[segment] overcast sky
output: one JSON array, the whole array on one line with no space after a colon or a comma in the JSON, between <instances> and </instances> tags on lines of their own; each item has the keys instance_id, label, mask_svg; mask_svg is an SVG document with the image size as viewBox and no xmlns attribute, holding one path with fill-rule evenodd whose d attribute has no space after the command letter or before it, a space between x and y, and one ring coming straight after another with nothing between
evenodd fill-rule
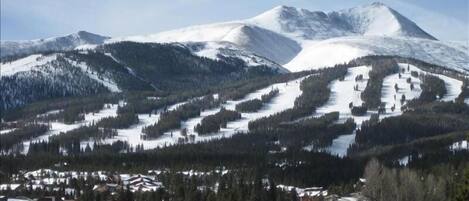
<instances>
[{"instance_id":1,"label":"overcast sky","mask_svg":"<svg viewBox=\"0 0 469 201\"><path fill-rule=\"evenodd\" d=\"M109 36L122 36L153 33L193 25L241 19L252 17L278 5L285 5L305 8L314 11L319 10L326 11L338 10L366 4L376 1L368 0L125 0L1 0L1 40L10 40L33 39L64 35L82 30ZM381 1L415 22L422 28L440 40L469 40L469 0L384 0Z\"/></svg>"}]
</instances>

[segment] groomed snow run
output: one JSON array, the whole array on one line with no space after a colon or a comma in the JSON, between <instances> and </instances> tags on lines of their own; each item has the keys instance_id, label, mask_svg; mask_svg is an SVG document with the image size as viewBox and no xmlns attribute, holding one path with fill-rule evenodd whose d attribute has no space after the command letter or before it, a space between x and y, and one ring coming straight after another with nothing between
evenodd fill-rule
<instances>
[{"instance_id":1,"label":"groomed snow run","mask_svg":"<svg viewBox=\"0 0 469 201\"><path fill-rule=\"evenodd\" d=\"M361 66L359 67L349 68L348 72L343 81L338 80L334 80L330 85L331 95L328 102L324 105L318 108L314 116L321 116L327 113L334 112L340 112L339 121L343 122L344 121L349 118L353 118L358 125L361 125L362 122L368 119L371 115L371 113L363 116L352 116L349 106L350 102L355 106L361 106L363 102L361 99L361 94L366 87L369 78L368 74L371 69L371 66ZM364 79L356 81L355 78L361 74ZM358 85L358 90L353 89Z\"/></svg>"},{"instance_id":2,"label":"groomed snow run","mask_svg":"<svg viewBox=\"0 0 469 201\"><path fill-rule=\"evenodd\" d=\"M152 140L145 140L141 139L142 130L143 128L157 123L160 118L161 110L156 114L138 114L139 124L133 125L129 128L125 129L117 129L118 135L111 139L105 139L103 143L111 144L112 143L119 140L128 142L131 146L135 147L138 145L143 145L145 149L151 149L173 143L173 139L167 136L162 136L159 138ZM186 101L169 106L167 111L171 111L184 104L188 102Z\"/></svg>"},{"instance_id":3,"label":"groomed snow run","mask_svg":"<svg viewBox=\"0 0 469 201\"><path fill-rule=\"evenodd\" d=\"M380 116L381 119L386 117L393 116L397 116L402 114L401 108L408 101L419 97L422 91L420 86L421 80L417 78L411 76L411 72L416 70L419 74L424 72L416 67L412 65L403 64L399 64L400 72L384 77L383 84L381 94L381 101L385 106L386 112ZM415 88L411 90L410 86L411 84L406 82L410 77L411 81ZM405 101L401 102L403 96L405 97ZM397 85L398 90L394 89ZM401 78L399 78L399 73L401 76Z\"/></svg>"},{"instance_id":4,"label":"groomed snow run","mask_svg":"<svg viewBox=\"0 0 469 201\"><path fill-rule=\"evenodd\" d=\"M349 107L349 104L353 102L353 106L360 106L363 102L361 99L361 94L366 87L369 78L368 74L371 69L371 66L360 66L347 69L349 70L343 81L337 80L333 81L330 85L331 92L331 96L328 102L323 106L318 108L314 116L319 117L327 113L339 111L339 122L343 122L349 118L353 118L357 125L357 127L360 127L363 121L368 120L374 112L370 111L365 115L361 116L353 116ZM355 137L355 131L352 134L342 135L332 141L332 145L322 150L325 152L342 157L346 155L349 145L354 143ZM314 150L313 144L305 147L303 148L309 151ZM359 75L363 75L363 79L356 81L355 78ZM358 86L357 90L353 89Z\"/></svg>"},{"instance_id":5,"label":"groomed snow run","mask_svg":"<svg viewBox=\"0 0 469 201\"><path fill-rule=\"evenodd\" d=\"M29 145L31 142L35 142L48 141L49 137L52 136L67 132L80 127L89 125L95 123L104 118L109 117L113 117L117 116L118 104L105 104L103 109L95 113L86 113L83 121L78 122L74 124L66 124L62 122L53 122L49 123L51 129L43 135L33 139L23 142L24 148L23 153L26 154L29 149Z\"/></svg>"},{"instance_id":6,"label":"groomed snow run","mask_svg":"<svg viewBox=\"0 0 469 201\"><path fill-rule=\"evenodd\" d=\"M105 143L111 143L117 141L117 140L126 141L132 146L143 145L144 149L151 149L176 144L181 137L182 139L181 130L187 128L189 136L191 134L195 135L195 142L199 142L214 139L218 139L224 137L229 137L238 132L244 132L248 131L248 123L253 120L271 115L277 113L294 106L294 100L302 93L299 87L300 82L305 78L302 78L284 83L277 83L254 92L247 95L242 99L234 101L229 101L216 108L202 111L200 116L188 120L181 123L182 124L181 129L177 129L166 133L162 136L156 139L148 140L144 140L139 137L142 133L142 128L146 126L155 124L159 119L159 113L150 115L148 114L139 114L140 123L128 129L118 129L118 136L112 139L105 140ZM226 128L222 128L219 132L207 135L201 136L194 132L194 126L198 124L206 116L217 113L222 107L231 110L235 109L236 104L248 100L259 98L263 95L268 93L273 89L279 89L279 94L270 103L266 103L258 112L252 113L242 113L242 119L228 123ZM169 110L173 110L185 102L170 106Z\"/></svg>"},{"instance_id":7,"label":"groomed snow run","mask_svg":"<svg viewBox=\"0 0 469 201\"><path fill-rule=\"evenodd\" d=\"M242 99L235 101L228 101L220 107L202 112L201 116L187 121L183 123L183 128L187 128L189 134L193 134L197 137L195 139L197 142L204 141L226 137L230 137L234 134L240 132L248 132L248 122L277 113L293 107L295 99L300 96L302 92L299 87L300 82L305 78L301 78L284 83L277 83L249 94ZM242 119L228 123L226 128L222 128L219 132L201 136L194 132L194 127L205 117L219 111L223 107L229 110L235 110L236 104L249 100L257 98L260 99L262 95L269 93L273 89L279 89L279 94L268 103L265 103L263 107L259 111L252 113L242 113ZM176 133L180 136L180 131Z\"/></svg>"}]
</instances>

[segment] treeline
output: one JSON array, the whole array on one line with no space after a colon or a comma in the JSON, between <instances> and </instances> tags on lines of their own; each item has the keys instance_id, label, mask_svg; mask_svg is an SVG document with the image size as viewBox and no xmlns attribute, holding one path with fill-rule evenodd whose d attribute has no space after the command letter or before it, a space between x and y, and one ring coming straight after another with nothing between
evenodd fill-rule
<instances>
[{"instance_id":1,"label":"treeline","mask_svg":"<svg viewBox=\"0 0 469 201\"><path fill-rule=\"evenodd\" d=\"M447 90L444 81L436 76L427 74L423 75L420 75L421 82L422 80L421 87L422 91L420 97L417 99L421 102L431 102L441 98L447 93Z\"/></svg>"},{"instance_id":2,"label":"treeline","mask_svg":"<svg viewBox=\"0 0 469 201\"><path fill-rule=\"evenodd\" d=\"M214 99L213 95L209 95L202 98L193 100L186 103L171 111L162 112L159 121L153 125L149 126L143 128L142 132L146 134L146 137L151 138L156 138L162 135L166 132L172 129L177 129L181 127L181 122L193 117L199 116L201 111L205 109L209 109L217 106L220 104L219 99Z\"/></svg>"},{"instance_id":3,"label":"treeline","mask_svg":"<svg viewBox=\"0 0 469 201\"><path fill-rule=\"evenodd\" d=\"M233 121L240 119L241 119L241 115L240 113L235 111L227 110L225 108L221 108L220 111L215 114L207 116L202 119L201 123L197 124L194 129L199 135L202 135L219 131L221 127L222 128L226 128L228 122Z\"/></svg>"},{"instance_id":4,"label":"treeline","mask_svg":"<svg viewBox=\"0 0 469 201\"><path fill-rule=\"evenodd\" d=\"M464 79L463 82L463 84L461 88L461 92L457 98L456 101L460 102L464 102L466 100L464 99L469 99L469 79Z\"/></svg>"},{"instance_id":5,"label":"treeline","mask_svg":"<svg viewBox=\"0 0 469 201\"><path fill-rule=\"evenodd\" d=\"M272 129L266 130L256 130L256 132L265 133L270 133L278 136L279 145L292 149L301 149L306 146L312 146L315 150L319 150L324 147L331 146L333 139L334 139L341 135L352 133L356 126L355 122L351 119L347 119L344 123L336 123L339 118L339 112L331 112L319 117L313 117L294 122L286 123L282 123Z\"/></svg>"},{"instance_id":6,"label":"treeline","mask_svg":"<svg viewBox=\"0 0 469 201\"><path fill-rule=\"evenodd\" d=\"M44 134L49 130L49 126L46 124L31 123L27 123L8 133L0 135L0 151L3 152L7 152L20 143L34 138L40 136ZM22 146L17 150L11 150L15 152L18 151L22 151Z\"/></svg>"},{"instance_id":7,"label":"treeline","mask_svg":"<svg viewBox=\"0 0 469 201\"><path fill-rule=\"evenodd\" d=\"M2 96L0 96L0 108L3 110L12 110L34 102L55 98L75 96L82 96L95 95L101 93L109 92L109 89L99 82L91 78L79 68L72 65L66 60L58 55L57 59L39 67L43 69L42 71L34 71L20 72L10 76L3 76L0 82L0 91L2 91Z\"/></svg>"},{"instance_id":8,"label":"treeline","mask_svg":"<svg viewBox=\"0 0 469 201\"><path fill-rule=\"evenodd\" d=\"M361 97L365 104L367 108L372 108L377 109L381 104L381 94L383 82L384 78L389 75L399 72L399 67L394 59L378 59L371 62L372 69L369 73L369 79L365 90L361 93Z\"/></svg>"},{"instance_id":9,"label":"treeline","mask_svg":"<svg viewBox=\"0 0 469 201\"><path fill-rule=\"evenodd\" d=\"M5 121L14 121L22 119L26 120L34 118L38 115L46 113L50 111L68 109L70 116L74 116L78 114L78 113L95 111L96 110L102 109L104 104L108 103L112 103L116 104L120 98L120 96L116 94L100 94L98 95L82 97L76 97L60 98L52 100L42 101L30 104L24 107L4 111L3 110L1 114ZM52 115L51 119L57 120L64 119L63 115L69 115L69 114L62 113L61 115Z\"/></svg>"},{"instance_id":10,"label":"treeline","mask_svg":"<svg viewBox=\"0 0 469 201\"><path fill-rule=\"evenodd\" d=\"M49 137L49 142L52 144L56 143L66 150L67 154L78 154L82 151L81 146L81 142L89 140L94 141L98 141L103 140L107 138L111 138L117 135L116 131L112 129L103 128L99 128L96 126L83 126L76 129L63 133Z\"/></svg>"},{"instance_id":11,"label":"treeline","mask_svg":"<svg viewBox=\"0 0 469 201\"><path fill-rule=\"evenodd\" d=\"M279 90L277 89L273 89L268 93L261 96L261 99L254 99L245 101L240 103L235 106L236 111L241 112L255 112L262 108L263 104L270 102L271 100L279 94Z\"/></svg>"},{"instance_id":12,"label":"treeline","mask_svg":"<svg viewBox=\"0 0 469 201\"><path fill-rule=\"evenodd\" d=\"M102 119L96 123L96 126L99 127L106 128L121 129L130 127L130 126L138 123L139 121L138 115L134 113L128 112L130 113L120 113L115 117L107 117Z\"/></svg>"},{"instance_id":13,"label":"treeline","mask_svg":"<svg viewBox=\"0 0 469 201\"><path fill-rule=\"evenodd\" d=\"M380 121L376 115L373 115L370 120L363 122L361 128L356 131L355 143L350 149L350 151L363 150L374 146L383 145L399 144L409 142L416 139L444 134L456 131L469 130L469 114L469 106L463 103L456 103L450 102L444 103L436 102L433 103L422 105L404 113L403 115L394 117L385 118Z\"/></svg>"},{"instance_id":14,"label":"treeline","mask_svg":"<svg viewBox=\"0 0 469 201\"><path fill-rule=\"evenodd\" d=\"M169 92L174 91L181 91L193 89L204 88L214 85L218 85L226 82L244 79L248 77L268 76L278 74L275 69L264 66L260 66L253 70L248 69L244 61L236 58L227 58L218 60L214 60L207 58L194 55L189 49L182 46L171 44L123 42L108 44L100 47L96 50L105 53L109 53L123 65L131 69L133 73L143 80L150 82L156 88L160 90Z\"/></svg>"}]
</instances>

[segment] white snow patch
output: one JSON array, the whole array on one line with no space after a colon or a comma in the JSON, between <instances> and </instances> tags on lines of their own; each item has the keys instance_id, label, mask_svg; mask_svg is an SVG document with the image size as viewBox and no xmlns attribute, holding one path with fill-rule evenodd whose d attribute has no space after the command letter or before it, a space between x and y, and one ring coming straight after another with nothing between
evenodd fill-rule
<instances>
[{"instance_id":1,"label":"white snow patch","mask_svg":"<svg viewBox=\"0 0 469 201\"><path fill-rule=\"evenodd\" d=\"M464 140L457 142L453 143L450 147L450 150L456 151L463 150L469 150L469 145L468 140Z\"/></svg>"},{"instance_id":2,"label":"white snow patch","mask_svg":"<svg viewBox=\"0 0 469 201\"><path fill-rule=\"evenodd\" d=\"M0 130L0 135L5 134L7 134L17 129L15 128L10 128L12 129L8 129Z\"/></svg>"},{"instance_id":3,"label":"white snow patch","mask_svg":"<svg viewBox=\"0 0 469 201\"><path fill-rule=\"evenodd\" d=\"M56 59L56 55L55 54L47 56L43 56L40 54L34 54L11 62L1 63L0 64L0 75L3 76L10 76L15 74L19 72L31 71L34 67L46 64L47 63Z\"/></svg>"},{"instance_id":4,"label":"white snow patch","mask_svg":"<svg viewBox=\"0 0 469 201\"><path fill-rule=\"evenodd\" d=\"M403 166L407 166L408 163L410 158L409 156L407 156L400 158L398 161L399 165Z\"/></svg>"}]
</instances>

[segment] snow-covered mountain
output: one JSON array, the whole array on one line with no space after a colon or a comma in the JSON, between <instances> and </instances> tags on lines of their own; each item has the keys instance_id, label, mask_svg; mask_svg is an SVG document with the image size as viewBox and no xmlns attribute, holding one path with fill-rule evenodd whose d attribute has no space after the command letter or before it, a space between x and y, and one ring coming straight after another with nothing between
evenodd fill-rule
<instances>
[{"instance_id":1,"label":"snow-covered mountain","mask_svg":"<svg viewBox=\"0 0 469 201\"><path fill-rule=\"evenodd\" d=\"M459 43L439 41L416 24L393 9L380 2L327 13L320 11L314 11L286 6L279 6L248 19L194 26L147 35L141 35L111 38L82 31L68 36L28 41L1 41L1 56L5 56L17 54L29 54L47 51L94 48L98 44L125 41L167 43L176 43L188 47L197 55L215 59L222 57L237 57L244 61L251 66L267 65L283 71L282 66L291 71L295 71L323 67L345 62L358 57L369 55L398 55L404 57L410 57L450 68L462 72L469 72L469 43Z\"/></svg>"},{"instance_id":2,"label":"snow-covered mountain","mask_svg":"<svg viewBox=\"0 0 469 201\"><path fill-rule=\"evenodd\" d=\"M15 55L22 55L43 52L55 51L70 50L74 49L80 46L91 45L95 45L102 44L106 40L110 38L108 37L95 34L84 31L79 31L79 32L64 36L60 37L56 37L44 39L31 40L17 41L1 41L0 46L1 57Z\"/></svg>"},{"instance_id":3,"label":"snow-covered mountain","mask_svg":"<svg viewBox=\"0 0 469 201\"><path fill-rule=\"evenodd\" d=\"M393 9L381 3L374 3L367 5L327 13L285 6L278 6L261 14L249 19L228 22L193 26L154 34L115 38L109 41L161 42L166 43L171 42L188 43L192 42L205 43L223 42L231 47L235 46L239 49L247 51L271 60L276 63L283 65L290 71L294 71L322 67L344 62L360 56L373 54L394 55L414 58L444 66L461 71L469 72L469 54L465 45L439 41L434 37L426 32L413 22ZM212 48L211 44L205 47Z\"/></svg>"}]
</instances>

